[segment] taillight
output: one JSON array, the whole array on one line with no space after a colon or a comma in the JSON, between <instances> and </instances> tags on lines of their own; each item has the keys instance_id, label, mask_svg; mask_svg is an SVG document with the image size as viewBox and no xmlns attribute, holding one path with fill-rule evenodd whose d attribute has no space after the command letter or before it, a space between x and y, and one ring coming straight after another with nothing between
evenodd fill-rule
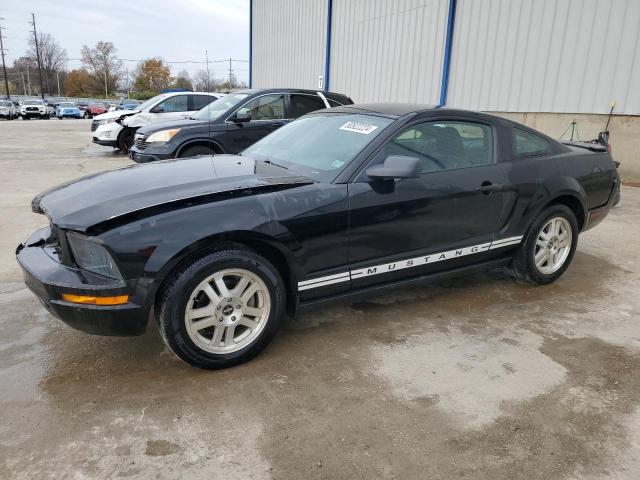
<instances>
[{"instance_id":1,"label":"taillight","mask_svg":"<svg viewBox=\"0 0 640 480\"><path fill-rule=\"evenodd\" d=\"M612 145L608 143L607 146L607 150L610 155L612 154Z\"/></svg>"}]
</instances>

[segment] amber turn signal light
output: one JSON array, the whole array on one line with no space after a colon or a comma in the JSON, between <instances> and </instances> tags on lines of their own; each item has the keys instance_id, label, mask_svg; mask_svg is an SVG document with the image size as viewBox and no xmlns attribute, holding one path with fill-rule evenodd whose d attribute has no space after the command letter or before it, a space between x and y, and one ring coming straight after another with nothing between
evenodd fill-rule
<instances>
[{"instance_id":1,"label":"amber turn signal light","mask_svg":"<svg viewBox=\"0 0 640 480\"><path fill-rule=\"evenodd\" d=\"M109 296L105 297L95 296L90 296L70 294L63 294L62 296L63 300L69 302L82 304L103 305L119 305L127 303L128 299L128 295Z\"/></svg>"}]
</instances>

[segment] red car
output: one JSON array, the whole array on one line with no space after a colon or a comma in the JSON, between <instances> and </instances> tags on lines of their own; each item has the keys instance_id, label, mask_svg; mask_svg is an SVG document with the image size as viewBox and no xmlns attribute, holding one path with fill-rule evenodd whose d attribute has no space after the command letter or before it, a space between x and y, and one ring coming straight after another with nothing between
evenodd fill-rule
<instances>
[{"instance_id":1,"label":"red car","mask_svg":"<svg viewBox=\"0 0 640 480\"><path fill-rule=\"evenodd\" d=\"M87 112L89 113L89 118L105 113L108 111L108 107L106 105L102 104L91 104L86 111Z\"/></svg>"}]
</instances>

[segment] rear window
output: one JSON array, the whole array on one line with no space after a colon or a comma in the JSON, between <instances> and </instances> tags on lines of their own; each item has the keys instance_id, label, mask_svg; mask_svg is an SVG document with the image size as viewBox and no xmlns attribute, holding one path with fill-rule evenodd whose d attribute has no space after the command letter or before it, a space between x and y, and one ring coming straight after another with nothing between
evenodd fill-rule
<instances>
[{"instance_id":1,"label":"rear window","mask_svg":"<svg viewBox=\"0 0 640 480\"><path fill-rule=\"evenodd\" d=\"M516 152L516 156L519 158L523 158L535 156L547 155L553 153L552 145L545 139L537 135L518 129L514 129L514 140Z\"/></svg>"}]
</instances>

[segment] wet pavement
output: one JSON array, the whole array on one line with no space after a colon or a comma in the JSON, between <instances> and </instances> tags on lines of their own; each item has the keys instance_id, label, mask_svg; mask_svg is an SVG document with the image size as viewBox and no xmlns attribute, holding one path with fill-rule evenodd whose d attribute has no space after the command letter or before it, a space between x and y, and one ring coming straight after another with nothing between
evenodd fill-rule
<instances>
[{"instance_id":1,"label":"wet pavement","mask_svg":"<svg viewBox=\"0 0 640 480\"><path fill-rule=\"evenodd\" d=\"M210 372L190 368L169 355L153 326L143 337L123 338L93 337L70 329L47 313L23 284L13 253L17 244L47 220L29 211L31 196L52 185L88 173L129 164L125 157L107 148L90 146L89 120L0 122L0 403L0 479L180 478L273 479L471 478L476 479L638 479L640 475L640 264L638 254L640 189L624 188L622 204L600 225L582 236L572 268L555 284L541 288L518 284L498 274L478 275L427 286L407 288L310 312L288 321L270 347L254 361L226 371Z\"/></svg>"}]
</instances>

